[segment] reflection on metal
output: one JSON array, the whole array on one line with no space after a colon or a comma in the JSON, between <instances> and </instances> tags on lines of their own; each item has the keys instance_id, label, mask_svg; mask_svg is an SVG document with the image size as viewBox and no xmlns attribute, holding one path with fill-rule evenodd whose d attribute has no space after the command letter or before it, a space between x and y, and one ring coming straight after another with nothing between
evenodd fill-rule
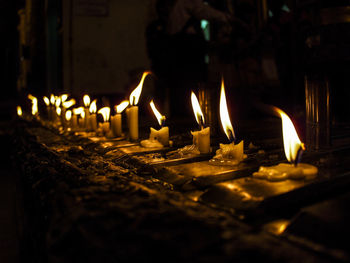
<instances>
[{"instance_id":1,"label":"reflection on metal","mask_svg":"<svg viewBox=\"0 0 350 263\"><path fill-rule=\"evenodd\" d=\"M314 77L306 76L305 79L306 112L306 139L307 149L311 150L315 150L326 149L330 147L331 143L331 136L330 129L331 125L330 120L330 98L329 83L328 78L322 77Z\"/></svg>"}]
</instances>

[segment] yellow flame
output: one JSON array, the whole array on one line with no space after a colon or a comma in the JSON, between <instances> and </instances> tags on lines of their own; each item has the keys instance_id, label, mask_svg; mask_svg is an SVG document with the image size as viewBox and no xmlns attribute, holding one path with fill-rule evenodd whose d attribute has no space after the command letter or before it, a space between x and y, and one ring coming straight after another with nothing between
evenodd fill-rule
<instances>
[{"instance_id":1,"label":"yellow flame","mask_svg":"<svg viewBox=\"0 0 350 263\"><path fill-rule=\"evenodd\" d=\"M105 122L109 121L110 113L110 107L104 107L102 108L97 112L103 116L104 122Z\"/></svg>"},{"instance_id":2,"label":"yellow flame","mask_svg":"<svg viewBox=\"0 0 350 263\"><path fill-rule=\"evenodd\" d=\"M89 107L90 103L90 99L89 95L84 95L83 98L83 100L85 107Z\"/></svg>"},{"instance_id":3,"label":"yellow flame","mask_svg":"<svg viewBox=\"0 0 350 263\"><path fill-rule=\"evenodd\" d=\"M147 75L151 73L152 72L145 71L142 76L141 80L137 87L131 92L129 99L130 105L137 105L141 94L144 81Z\"/></svg>"},{"instance_id":4,"label":"yellow flame","mask_svg":"<svg viewBox=\"0 0 350 263\"><path fill-rule=\"evenodd\" d=\"M67 112L66 110L65 117L67 121L70 121L72 117L72 112L73 111L69 110Z\"/></svg>"},{"instance_id":5,"label":"yellow flame","mask_svg":"<svg viewBox=\"0 0 350 263\"><path fill-rule=\"evenodd\" d=\"M55 101L55 106L58 107L60 106L61 102L61 98L59 97L57 97Z\"/></svg>"},{"instance_id":6,"label":"yellow flame","mask_svg":"<svg viewBox=\"0 0 350 263\"><path fill-rule=\"evenodd\" d=\"M126 101L122 101L119 105L115 106L115 109L118 114L122 113L127 106L129 105L129 101L125 100Z\"/></svg>"},{"instance_id":7,"label":"yellow flame","mask_svg":"<svg viewBox=\"0 0 350 263\"><path fill-rule=\"evenodd\" d=\"M191 98L192 106L197 123L201 125L204 124L204 116L203 114L197 98L193 91L191 93ZM202 119L202 124L201 122Z\"/></svg>"},{"instance_id":8,"label":"yellow flame","mask_svg":"<svg viewBox=\"0 0 350 263\"><path fill-rule=\"evenodd\" d=\"M64 102L67 100L68 96L68 94L64 94L62 95L61 96L61 101Z\"/></svg>"},{"instance_id":9,"label":"yellow flame","mask_svg":"<svg viewBox=\"0 0 350 263\"><path fill-rule=\"evenodd\" d=\"M38 112L38 102L37 98L30 94L28 96L28 100L29 98L32 102L32 115L36 115Z\"/></svg>"},{"instance_id":10,"label":"yellow flame","mask_svg":"<svg viewBox=\"0 0 350 263\"><path fill-rule=\"evenodd\" d=\"M76 115L82 115L80 114L85 113L84 107L80 107L78 108L74 108L73 110L73 114Z\"/></svg>"},{"instance_id":11,"label":"yellow flame","mask_svg":"<svg viewBox=\"0 0 350 263\"><path fill-rule=\"evenodd\" d=\"M96 102L97 104L97 99L96 99L92 101L89 108L89 112L92 113L96 113L97 109Z\"/></svg>"},{"instance_id":12,"label":"yellow flame","mask_svg":"<svg viewBox=\"0 0 350 263\"><path fill-rule=\"evenodd\" d=\"M220 101L220 117L222 126L225 133L228 139L230 140L234 139L235 135L232 124L231 123L228 110L225 92L224 81L222 78L221 88ZM232 134L233 138L230 138Z\"/></svg>"},{"instance_id":13,"label":"yellow flame","mask_svg":"<svg viewBox=\"0 0 350 263\"><path fill-rule=\"evenodd\" d=\"M45 106L49 106L50 102L49 98L45 96L43 97L44 103L47 105Z\"/></svg>"},{"instance_id":14,"label":"yellow flame","mask_svg":"<svg viewBox=\"0 0 350 263\"><path fill-rule=\"evenodd\" d=\"M300 140L293 124L291 120L285 112L284 112L280 109L276 107L275 108L276 112L280 114L282 121L282 127L283 137L284 149L286 157L289 162L294 162L296 159L300 148L304 150L305 149L304 145Z\"/></svg>"},{"instance_id":15,"label":"yellow flame","mask_svg":"<svg viewBox=\"0 0 350 263\"><path fill-rule=\"evenodd\" d=\"M65 109L66 107L66 109L71 107L76 104L76 103L75 99L72 99L68 101L64 101L62 104Z\"/></svg>"},{"instance_id":16,"label":"yellow flame","mask_svg":"<svg viewBox=\"0 0 350 263\"><path fill-rule=\"evenodd\" d=\"M21 106L17 106L17 114L18 116L22 116L23 112L22 114L22 110Z\"/></svg>"},{"instance_id":17,"label":"yellow flame","mask_svg":"<svg viewBox=\"0 0 350 263\"><path fill-rule=\"evenodd\" d=\"M56 110L57 115L60 116L61 116L61 108L59 107L57 107Z\"/></svg>"},{"instance_id":18,"label":"yellow flame","mask_svg":"<svg viewBox=\"0 0 350 263\"><path fill-rule=\"evenodd\" d=\"M162 126L162 122L165 121L166 117L162 115L161 114L157 109L154 104L153 100L151 100L150 105L154 114L156 117L160 126Z\"/></svg>"},{"instance_id":19,"label":"yellow flame","mask_svg":"<svg viewBox=\"0 0 350 263\"><path fill-rule=\"evenodd\" d=\"M50 102L53 106L55 103L55 97L52 93L50 96Z\"/></svg>"}]
</instances>

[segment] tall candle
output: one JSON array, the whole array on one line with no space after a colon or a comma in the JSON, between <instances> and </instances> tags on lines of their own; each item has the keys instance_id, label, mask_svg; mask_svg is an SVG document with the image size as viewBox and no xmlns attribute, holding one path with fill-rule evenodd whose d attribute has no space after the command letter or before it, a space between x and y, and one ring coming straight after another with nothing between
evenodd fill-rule
<instances>
[{"instance_id":1,"label":"tall candle","mask_svg":"<svg viewBox=\"0 0 350 263\"><path fill-rule=\"evenodd\" d=\"M127 116L129 123L129 136L132 141L138 140L139 136L138 125L138 106L136 106L138 103L141 93L144 81L146 77L151 72L144 72L142 76L141 80L137 87L133 90L129 97L129 101L131 106L128 110L127 112Z\"/></svg>"},{"instance_id":2,"label":"tall candle","mask_svg":"<svg viewBox=\"0 0 350 263\"><path fill-rule=\"evenodd\" d=\"M110 127L109 118L110 120L110 108L108 107L103 107L97 112L103 116L103 118L104 122L101 124L102 130L105 136L106 135L109 133Z\"/></svg>"},{"instance_id":3,"label":"tall candle","mask_svg":"<svg viewBox=\"0 0 350 263\"><path fill-rule=\"evenodd\" d=\"M128 101L124 101L119 104L120 105L115 106L116 115L111 117L111 123L113 135L116 137L120 137L122 134L122 116L121 114L125 108L129 105L129 103ZM128 110L127 112L129 112Z\"/></svg>"},{"instance_id":4,"label":"tall candle","mask_svg":"<svg viewBox=\"0 0 350 263\"><path fill-rule=\"evenodd\" d=\"M91 102L89 109L90 114L89 115L89 130L92 131L96 131L97 129L97 119L96 115L97 107L96 102L97 104L97 100L96 99Z\"/></svg>"}]
</instances>

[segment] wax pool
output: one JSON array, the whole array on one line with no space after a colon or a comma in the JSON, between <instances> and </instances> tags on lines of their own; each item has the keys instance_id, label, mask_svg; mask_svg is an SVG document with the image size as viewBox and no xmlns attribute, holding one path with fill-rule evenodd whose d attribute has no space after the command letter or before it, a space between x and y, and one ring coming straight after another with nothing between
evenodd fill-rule
<instances>
[{"instance_id":1,"label":"wax pool","mask_svg":"<svg viewBox=\"0 0 350 263\"><path fill-rule=\"evenodd\" d=\"M214 162L218 162L224 164L232 165L236 165L240 163L246 156L243 151L244 147L244 143L242 140L240 143L236 144L233 142L229 144L220 144L220 149L217 150L215 155L211 161Z\"/></svg>"},{"instance_id":2,"label":"wax pool","mask_svg":"<svg viewBox=\"0 0 350 263\"><path fill-rule=\"evenodd\" d=\"M193 135L193 144L196 145L200 153L209 153L210 151L210 127L209 127L202 129L203 130L192 132L191 130L191 134Z\"/></svg>"},{"instance_id":3,"label":"wax pool","mask_svg":"<svg viewBox=\"0 0 350 263\"><path fill-rule=\"evenodd\" d=\"M167 127L163 127L159 130L157 130L153 128L150 128L150 136L148 140L145 140L141 141L141 145L144 147L149 148L161 148L169 145L169 128Z\"/></svg>"},{"instance_id":4,"label":"wax pool","mask_svg":"<svg viewBox=\"0 0 350 263\"><path fill-rule=\"evenodd\" d=\"M261 179L265 179L271 181L281 181L289 179L299 180L301 179L305 179L307 180L315 178L318 172L318 168L310 164L300 163L296 166L292 164L285 163L281 163L274 166L267 167L261 166L258 172L253 173L253 177Z\"/></svg>"}]
</instances>

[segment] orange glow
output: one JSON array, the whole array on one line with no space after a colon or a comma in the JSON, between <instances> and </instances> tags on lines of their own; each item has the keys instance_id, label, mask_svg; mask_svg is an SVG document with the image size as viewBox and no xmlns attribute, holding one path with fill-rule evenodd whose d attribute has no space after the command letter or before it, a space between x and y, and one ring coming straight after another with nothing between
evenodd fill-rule
<instances>
[{"instance_id":1,"label":"orange glow","mask_svg":"<svg viewBox=\"0 0 350 263\"><path fill-rule=\"evenodd\" d=\"M73 110L73 114L76 115L82 115L83 112L85 117L85 111L83 107L78 107L80 108L74 108Z\"/></svg>"},{"instance_id":2,"label":"orange glow","mask_svg":"<svg viewBox=\"0 0 350 263\"><path fill-rule=\"evenodd\" d=\"M145 71L142 76L141 80L137 87L131 92L129 99L130 105L137 105L141 94L144 81L147 75L151 73L152 72Z\"/></svg>"},{"instance_id":3,"label":"orange glow","mask_svg":"<svg viewBox=\"0 0 350 263\"><path fill-rule=\"evenodd\" d=\"M48 97L44 96L43 98L44 102L46 105L47 106L51 105L50 104L50 101Z\"/></svg>"},{"instance_id":4,"label":"orange glow","mask_svg":"<svg viewBox=\"0 0 350 263\"><path fill-rule=\"evenodd\" d=\"M17 114L18 116L22 116L23 113L22 110L21 106L17 106Z\"/></svg>"},{"instance_id":5,"label":"orange glow","mask_svg":"<svg viewBox=\"0 0 350 263\"><path fill-rule=\"evenodd\" d=\"M70 121L72 117L72 112L73 111L69 110L67 112L66 110L65 117L67 121Z\"/></svg>"},{"instance_id":6,"label":"orange glow","mask_svg":"<svg viewBox=\"0 0 350 263\"><path fill-rule=\"evenodd\" d=\"M29 98L32 102L32 115L36 115L38 112L38 102L37 98L30 94L28 96L28 100Z\"/></svg>"},{"instance_id":7,"label":"orange glow","mask_svg":"<svg viewBox=\"0 0 350 263\"><path fill-rule=\"evenodd\" d=\"M275 106L275 111L280 114L282 121L282 127L283 137L284 149L286 157L289 162L294 162L296 159L300 148L304 150L305 149L304 145L300 140L293 124L291 120L285 112L284 112L280 109L276 107Z\"/></svg>"},{"instance_id":8,"label":"orange glow","mask_svg":"<svg viewBox=\"0 0 350 263\"><path fill-rule=\"evenodd\" d=\"M61 116L61 108L59 107L57 107L56 110L57 115L60 116Z\"/></svg>"},{"instance_id":9,"label":"orange glow","mask_svg":"<svg viewBox=\"0 0 350 263\"><path fill-rule=\"evenodd\" d=\"M191 93L191 98L192 106L196 120L199 125L203 125L205 121L204 119L204 115L203 114L197 98L193 91Z\"/></svg>"},{"instance_id":10,"label":"orange glow","mask_svg":"<svg viewBox=\"0 0 350 263\"><path fill-rule=\"evenodd\" d=\"M110 107L104 107L102 108L97 112L103 116L104 122L105 122L109 121L110 115Z\"/></svg>"},{"instance_id":11,"label":"orange glow","mask_svg":"<svg viewBox=\"0 0 350 263\"><path fill-rule=\"evenodd\" d=\"M61 96L61 101L64 102L67 100L68 96L68 94L64 94L62 95Z\"/></svg>"},{"instance_id":12,"label":"orange glow","mask_svg":"<svg viewBox=\"0 0 350 263\"><path fill-rule=\"evenodd\" d=\"M97 99L96 99L92 101L89 108L89 112L93 114L96 113L97 109L96 102L97 104Z\"/></svg>"},{"instance_id":13,"label":"orange glow","mask_svg":"<svg viewBox=\"0 0 350 263\"><path fill-rule=\"evenodd\" d=\"M157 109L154 104L153 100L151 100L150 105L154 114L156 117L160 126L162 126L162 122L164 122L166 118L163 114L162 116L161 114Z\"/></svg>"},{"instance_id":14,"label":"orange glow","mask_svg":"<svg viewBox=\"0 0 350 263\"><path fill-rule=\"evenodd\" d=\"M129 101L125 101L127 100L123 101L119 104L120 105L115 106L115 109L118 114L122 113L127 106L129 105Z\"/></svg>"},{"instance_id":15,"label":"orange glow","mask_svg":"<svg viewBox=\"0 0 350 263\"><path fill-rule=\"evenodd\" d=\"M90 103L90 99L89 95L84 95L83 98L84 105L85 107L89 107Z\"/></svg>"},{"instance_id":16,"label":"orange glow","mask_svg":"<svg viewBox=\"0 0 350 263\"><path fill-rule=\"evenodd\" d=\"M61 105L61 98L59 97L57 97L55 101L55 106L58 107Z\"/></svg>"},{"instance_id":17,"label":"orange glow","mask_svg":"<svg viewBox=\"0 0 350 263\"><path fill-rule=\"evenodd\" d=\"M50 102L53 106L55 103L55 97L52 93L50 96Z\"/></svg>"},{"instance_id":18,"label":"orange glow","mask_svg":"<svg viewBox=\"0 0 350 263\"><path fill-rule=\"evenodd\" d=\"M65 109L66 107L66 109L71 107L76 104L76 103L75 99L72 99L68 101L64 101L62 104Z\"/></svg>"},{"instance_id":19,"label":"orange glow","mask_svg":"<svg viewBox=\"0 0 350 263\"><path fill-rule=\"evenodd\" d=\"M231 123L227 106L226 97L225 93L224 80L222 79L221 87L220 102L220 117L222 126L224 131L226 135L229 140L233 140L235 136L235 135L232 124ZM233 138L230 137L233 136Z\"/></svg>"}]
</instances>

